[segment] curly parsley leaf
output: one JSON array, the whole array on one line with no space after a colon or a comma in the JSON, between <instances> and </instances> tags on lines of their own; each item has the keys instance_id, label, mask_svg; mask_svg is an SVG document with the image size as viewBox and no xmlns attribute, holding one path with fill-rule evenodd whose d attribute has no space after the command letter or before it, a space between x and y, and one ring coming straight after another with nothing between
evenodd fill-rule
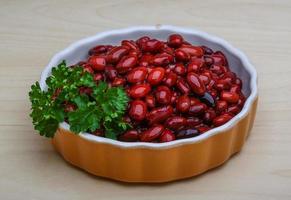
<instances>
[{"instance_id":1,"label":"curly parsley leaf","mask_svg":"<svg viewBox=\"0 0 291 200\"><path fill-rule=\"evenodd\" d=\"M90 102L88 96L83 95L76 97L73 101L77 104L78 108L78 109L68 114L68 118L71 130L76 133L89 130L90 131L95 131L95 130L100 128L101 119L102 115L100 115L100 109L96 104L95 102Z\"/></svg>"},{"instance_id":2,"label":"curly parsley leaf","mask_svg":"<svg viewBox=\"0 0 291 200\"><path fill-rule=\"evenodd\" d=\"M71 68L67 67L65 61L64 61L56 67L52 68L51 76L46 79L47 91L42 91L38 82L32 85L29 95L31 103L31 116L33 120L34 128L39 131L41 135L48 137L53 137L58 127L59 123L67 119L70 125L70 130L76 133L84 132L88 131L92 132L101 128L105 129L105 135L109 138L116 139L118 134L122 133L129 128L129 125L123 121L122 116L124 115L128 101L129 100L124 90L119 87L115 87L109 88L105 82L96 83L92 75L88 72L84 72L82 67L78 67ZM81 87L87 87L92 89L92 94L80 94L79 89ZM64 106L68 102L75 105L76 109L71 111L65 111Z\"/></svg>"},{"instance_id":3,"label":"curly parsley leaf","mask_svg":"<svg viewBox=\"0 0 291 200\"><path fill-rule=\"evenodd\" d=\"M31 90L29 94L30 99L31 103L31 107L32 111L30 115L31 116L33 120L34 128L39 131L41 136L42 135L48 137L53 137L57 128L58 128L58 124L64 120L65 115L62 107L54 102L53 100L52 102L52 94L42 91L38 82L35 83L35 84L31 86Z\"/></svg>"}]
</instances>

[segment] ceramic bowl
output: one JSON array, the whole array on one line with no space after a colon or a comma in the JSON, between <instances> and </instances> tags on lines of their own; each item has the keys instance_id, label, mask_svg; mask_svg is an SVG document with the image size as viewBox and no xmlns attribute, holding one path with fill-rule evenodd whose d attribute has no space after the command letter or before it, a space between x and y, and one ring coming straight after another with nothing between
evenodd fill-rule
<instances>
[{"instance_id":1,"label":"ceramic bowl","mask_svg":"<svg viewBox=\"0 0 291 200\"><path fill-rule=\"evenodd\" d=\"M121 181L130 182L166 182L191 177L200 174L220 165L229 159L232 155L241 150L244 143L251 130L255 117L257 101L257 73L252 65L244 54L224 40L201 31L171 26L161 25L159 26L142 26L110 31L99 33L91 37L86 38L74 43L59 53L54 56L42 73L40 83L42 90L46 88L45 80L50 74L52 67L58 65L62 60L66 60L69 65L74 64L86 58L89 49L99 44L117 44L124 39L136 39L145 35L163 40L166 40L169 35L173 33L181 34L185 39L191 43L198 45L205 45L215 50L219 50L225 53L231 68L242 79L243 85L243 92L247 98L244 106L240 113L224 125L213 129L199 136L165 143L152 143L136 142L130 143L117 141L84 133L77 135L70 132L68 123L61 123L52 142L55 148L62 156L67 161L73 165L95 175Z\"/></svg>"}]
</instances>

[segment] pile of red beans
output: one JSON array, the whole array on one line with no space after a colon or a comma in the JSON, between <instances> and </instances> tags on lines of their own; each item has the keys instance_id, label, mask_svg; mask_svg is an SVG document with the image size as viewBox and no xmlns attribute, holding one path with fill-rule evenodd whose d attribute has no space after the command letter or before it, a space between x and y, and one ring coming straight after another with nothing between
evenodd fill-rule
<instances>
[{"instance_id":1,"label":"pile of red beans","mask_svg":"<svg viewBox=\"0 0 291 200\"><path fill-rule=\"evenodd\" d=\"M239 113L243 106L245 101L245 97L242 92L242 81L230 69L225 55L220 51L214 51L208 47L204 46L195 46L185 41L181 35L175 34L169 36L166 42L151 38L146 36L142 37L137 40L123 40L119 46L105 45L99 45L93 48L89 52L89 56L87 61L78 63L87 71L93 74L96 81L105 81L112 86L122 86L126 90L130 100L124 120L131 124L133 128L120 135L118 139L122 141L133 142L137 141L146 142L167 142L175 140L197 136L215 127L222 125ZM92 134L103 135L102 130L99 130Z\"/></svg>"}]
</instances>

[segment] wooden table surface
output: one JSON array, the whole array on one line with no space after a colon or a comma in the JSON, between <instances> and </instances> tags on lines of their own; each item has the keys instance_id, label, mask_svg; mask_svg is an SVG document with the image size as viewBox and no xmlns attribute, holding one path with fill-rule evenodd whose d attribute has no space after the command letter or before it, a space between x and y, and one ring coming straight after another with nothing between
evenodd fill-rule
<instances>
[{"instance_id":1,"label":"wooden table surface","mask_svg":"<svg viewBox=\"0 0 291 200\"><path fill-rule=\"evenodd\" d=\"M25 0L21 1L1 0L0 5L0 192L0 200L29 199L131 199L224 199L236 200L241 199L291 199L291 122L291 1L268 1L264 0L234 1L186 1L127 0L123 1L115 0L99 1L95 0L63 1L40 1ZM184 27L197 28L224 38L247 54L258 71L259 77L259 94L260 98L257 116L252 133L242 151L223 166L195 178L162 185L124 184L92 176L67 164L53 149L49 140L39 136L33 129L29 115L30 104L27 95L31 84L39 79L41 71L53 55L75 41L101 31L136 25L154 25L156 24L170 24Z\"/></svg>"}]
</instances>

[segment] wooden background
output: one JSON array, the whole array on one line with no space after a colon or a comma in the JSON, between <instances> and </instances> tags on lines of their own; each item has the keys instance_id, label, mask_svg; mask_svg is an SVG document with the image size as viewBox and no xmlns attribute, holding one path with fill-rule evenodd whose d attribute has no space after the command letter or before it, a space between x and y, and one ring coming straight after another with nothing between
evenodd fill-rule
<instances>
[{"instance_id":1,"label":"wooden background","mask_svg":"<svg viewBox=\"0 0 291 200\"><path fill-rule=\"evenodd\" d=\"M210 1L206 0L192 1L183 0L175 1L139 0L114 0L100 1L94 0L64 1L0 0L0 199L6 200L23 199L126 199L176 199L229 199L233 200L244 199L291 199L291 113L291 1L268 1L264 0L234 1ZM36 134L32 127L31 120L28 116L30 106L27 95L30 85L39 79L41 71L53 55L75 41L101 31L136 25L154 25L157 24L167 24L200 29L224 38L247 54L257 69L259 76L259 91L260 101L254 128L243 150L226 164L203 175L183 181L159 185L138 185L124 184L94 177L67 164L52 148L49 141Z\"/></svg>"}]
</instances>

